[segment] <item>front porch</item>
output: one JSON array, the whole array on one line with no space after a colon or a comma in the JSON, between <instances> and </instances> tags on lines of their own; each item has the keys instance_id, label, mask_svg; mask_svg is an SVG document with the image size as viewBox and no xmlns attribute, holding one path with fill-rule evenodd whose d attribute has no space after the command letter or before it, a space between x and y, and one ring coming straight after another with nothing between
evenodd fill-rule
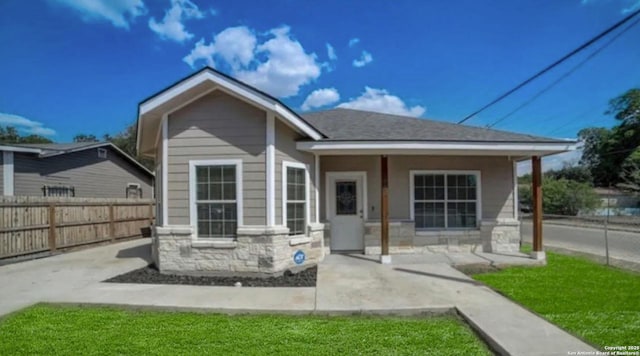
<instances>
[{"instance_id":1,"label":"front porch","mask_svg":"<svg viewBox=\"0 0 640 356\"><path fill-rule=\"evenodd\" d=\"M518 253L521 240L518 211L516 159L510 156L412 155L316 155L317 179L320 183L318 198L319 221L324 224L324 239L325 253L358 252L367 255L381 255L381 261L389 263L391 254L422 254L432 252L451 252ZM534 245L534 257L544 259L540 243ZM540 175L539 157L533 157L534 174Z\"/></svg>"}]
</instances>

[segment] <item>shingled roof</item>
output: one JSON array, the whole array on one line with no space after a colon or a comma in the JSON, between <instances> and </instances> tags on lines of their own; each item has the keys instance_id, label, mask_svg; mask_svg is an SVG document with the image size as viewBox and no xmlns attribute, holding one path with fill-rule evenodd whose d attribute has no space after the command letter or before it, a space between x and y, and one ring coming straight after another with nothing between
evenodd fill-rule
<instances>
[{"instance_id":1,"label":"shingled roof","mask_svg":"<svg viewBox=\"0 0 640 356\"><path fill-rule=\"evenodd\" d=\"M572 141L509 132L427 119L420 119L411 117L357 110L340 108L303 114L302 117L326 136L322 141L444 141L467 142L493 142L516 143L566 143Z\"/></svg>"}]
</instances>

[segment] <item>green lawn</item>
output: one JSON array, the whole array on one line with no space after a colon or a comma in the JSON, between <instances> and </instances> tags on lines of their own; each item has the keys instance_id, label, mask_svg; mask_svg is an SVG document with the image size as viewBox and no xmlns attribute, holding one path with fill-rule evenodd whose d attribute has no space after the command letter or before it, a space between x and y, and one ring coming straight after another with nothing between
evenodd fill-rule
<instances>
[{"instance_id":1,"label":"green lawn","mask_svg":"<svg viewBox=\"0 0 640 356\"><path fill-rule=\"evenodd\" d=\"M329 355L352 354L420 354L449 355L453 354L480 355L490 354L469 328L453 317L412 318L293 316L253 315L233 316L209 314L123 310L114 308L81 307L37 305L10 316L0 322L0 355L69 354L155 354L159 355L208 354L222 355L231 354L261 354Z\"/></svg>"},{"instance_id":2,"label":"green lawn","mask_svg":"<svg viewBox=\"0 0 640 356\"><path fill-rule=\"evenodd\" d=\"M640 345L640 274L625 271L601 265L579 257L573 257L547 252L548 263L547 267L515 267L492 273L474 275L475 279L483 282L543 316L557 325L599 346Z\"/></svg>"}]
</instances>

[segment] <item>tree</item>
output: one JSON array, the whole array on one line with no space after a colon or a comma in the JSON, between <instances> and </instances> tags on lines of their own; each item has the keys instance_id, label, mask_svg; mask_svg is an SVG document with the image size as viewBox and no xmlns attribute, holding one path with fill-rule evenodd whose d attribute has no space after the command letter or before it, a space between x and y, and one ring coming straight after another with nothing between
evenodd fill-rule
<instances>
[{"instance_id":1,"label":"tree","mask_svg":"<svg viewBox=\"0 0 640 356\"><path fill-rule=\"evenodd\" d=\"M0 143L7 144L19 144L42 143L51 143L53 141L43 136L32 134L25 136L21 136L16 128L11 126L3 127L0 126Z\"/></svg>"},{"instance_id":2,"label":"tree","mask_svg":"<svg viewBox=\"0 0 640 356\"><path fill-rule=\"evenodd\" d=\"M560 169L556 170L552 170L545 172L545 177L552 179L564 179L579 182L591 184L592 182L592 178L590 170L586 166L580 165L573 165L566 164Z\"/></svg>"},{"instance_id":3,"label":"tree","mask_svg":"<svg viewBox=\"0 0 640 356\"><path fill-rule=\"evenodd\" d=\"M143 165L152 171L154 167L154 161L137 154L136 148L137 132L137 127L135 122L123 131L112 137L108 135L105 135L105 138L109 137L111 142L119 148L134 158Z\"/></svg>"},{"instance_id":4,"label":"tree","mask_svg":"<svg viewBox=\"0 0 640 356\"><path fill-rule=\"evenodd\" d=\"M79 142L77 143L86 142L99 142L98 138L95 135L91 134L88 135L84 134L78 134L73 138L73 142Z\"/></svg>"},{"instance_id":5,"label":"tree","mask_svg":"<svg viewBox=\"0 0 640 356\"><path fill-rule=\"evenodd\" d=\"M618 187L624 190L631 191L636 193L640 193L640 149L637 149L623 162L622 167L620 174L621 183L618 183Z\"/></svg>"},{"instance_id":6,"label":"tree","mask_svg":"<svg viewBox=\"0 0 640 356\"><path fill-rule=\"evenodd\" d=\"M628 91L622 95L611 100L608 109L604 114L613 115L619 123L610 129L602 128L587 128L580 131L579 136L584 145L581 163L588 167L592 175L594 184L598 186L605 186L616 185L624 182L625 177L634 176L634 171L622 174L624 169L634 169L627 160L640 146L640 89L635 88Z\"/></svg>"},{"instance_id":7,"label":"tree","mask_svg":"<svg viewBox=\"0 0 640 356\"><path fill-rule=\"evenodd\" d=\"M600 204L600 199L589 184L565 179L553 179L547 177L543 179L542 187L543 197L543 210L545 214L553 214L574 216L581 212L588 211L597 208ZM532 205L532 196L530 186L520 186L519 191L520 201L526 204Z\"/></svg>"}]
</instances>

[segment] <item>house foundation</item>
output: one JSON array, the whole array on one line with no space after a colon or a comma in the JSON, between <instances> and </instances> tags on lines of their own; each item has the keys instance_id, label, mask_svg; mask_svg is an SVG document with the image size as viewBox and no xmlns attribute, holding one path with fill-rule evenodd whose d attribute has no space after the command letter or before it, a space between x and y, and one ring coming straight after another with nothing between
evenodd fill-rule
<instances>
[{"instance_id":1,"label":"house foundation","mask_svg":"<svg viewBox=\"0 0 640 356\"><path fill-rule=\"evenodd\" d=\"M152 260L161 273L174 274L253 276L276 276L288 271L297 272L316 265L324 258L324 228L322 224L310 224L308 228L308 236L289 236L289 229L281 226L271 227L260 226L238 227L236 239L194 239L194 229L190 226L178 226L156 227L152 239Z\"/></svg>"},{"instance_id":2,"label":"house foundation","mask_svg":"<svg viewBox=\"0 0 640 356\"><path fill-rule=\"evenodd\" d=\"M482 221L479 229L465 230L416 231L414 221L390 221L389 226L389 250L391 254L417 254L429 252L492 252L496 253L503 252L518 252L520 248L520 221L513 219L502 219L495 221ZM377 221L369 221L365 223L364 248L364 253L374 255L381 254L381 224ZM331 242L330 225L326 223L324 237L325 253L331 253L329 246Z\"/></svg>"}]
</instances>

